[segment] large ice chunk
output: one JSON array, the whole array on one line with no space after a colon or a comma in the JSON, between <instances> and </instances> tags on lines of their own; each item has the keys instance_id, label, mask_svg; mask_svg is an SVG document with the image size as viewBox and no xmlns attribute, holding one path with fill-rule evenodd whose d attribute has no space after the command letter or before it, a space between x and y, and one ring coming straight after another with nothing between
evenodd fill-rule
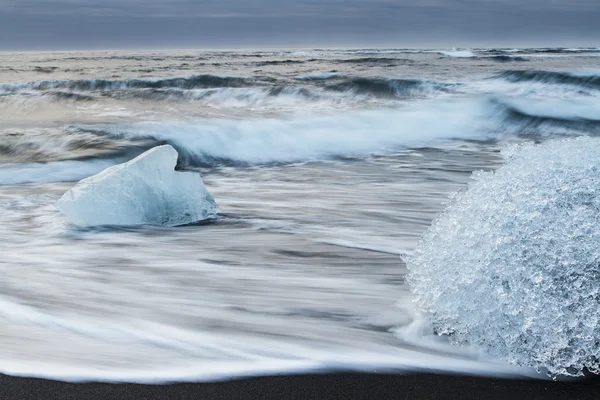
<instances>
[{"instance_id":1,"label":"large ice chunk","mask_svg":"<svg viewBox=\"0 0 600 400\"><path fill-rule=\"evenodd\" d=\"M147 224L156 225L175 226L189 224L212 217L220 211L217 204L204 185L200 174L192 172L183 172L175 171L178 155L177 151L170 145L162 145L154 148L126 163L113 166L96 175L84 179L62 196L56 206L75 224L83 227L105 225L120 225L127 226Z\"/></svg>"},{"instance_id":2,"label":"large ice chunk","mask_svg":"<svg viewBox=\"0 0 600 400\"><path fill-rule=\"evenodd\" d=\"M554 141L541 145L521 145L506 150L507 163L495 172L477 173L466 191L458 193L444 213L435 220L413 253L405 259L410 270L409 281L421 308L426 311L436 331L448 335L451 341L458 344L469 343L511 363L547 371L551 375L582 375L585 369L600 374L600 138L580 138L574 140Z\"/></svg>"}]
</instances>

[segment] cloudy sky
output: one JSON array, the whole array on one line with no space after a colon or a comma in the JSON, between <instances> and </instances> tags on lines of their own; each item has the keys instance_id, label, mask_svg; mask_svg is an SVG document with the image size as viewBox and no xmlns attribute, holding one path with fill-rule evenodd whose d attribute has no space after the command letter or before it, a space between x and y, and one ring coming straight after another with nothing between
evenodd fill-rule
<instances>
[{"instance_id":1,"label":"cloudy sky","mask_svg":"<svg viewBox=\"0 0 600 400\"><path fill-rule=\"evenodd\" d=\"M600 0L0 0L0 50L29 49L164 48L322 47L333 46L439 47L470 46L600 46Z\"/></svg>"}]
</instances>

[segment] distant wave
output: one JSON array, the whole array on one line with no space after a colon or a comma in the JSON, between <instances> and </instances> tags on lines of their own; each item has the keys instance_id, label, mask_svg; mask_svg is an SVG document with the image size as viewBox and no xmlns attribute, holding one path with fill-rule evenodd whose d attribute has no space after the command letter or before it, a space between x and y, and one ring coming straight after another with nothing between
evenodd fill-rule
<instances>
[{"instance_id":1,"label":"distant wave","mask_svg":"<svg viewBox=\"0 0 600 400\"><path fill-rule=\"evenodd\" d=\"M476 54L472 51L468 49L460 50L455 48L449 51L438 51L438 53L448 57L459 58L472 58L476 57Z\"/></svg>"},{"instance_id":2,"label":"distant wave","mask_svg":"<svg viewBox=\"0 0 600 400\"><path fill-rule=\"evenodd\" d=\"M338 74L329 72L320 72L318 73L307 74L305 75L299 76L295 79L302 81L320 81L331 80L339 78L343 77L342 76Z\"/></svg>"},{"instance_id":3,"label":"distant wave","mask_svg":"<svg viewBox=\"0 0 600 400\"><path fill-rule=\"evenodd\" d=\"M254 64L257 66L261 66L280 65L287 65L298 64L302 64L312 60L297 60L290 59L286 60L279 60L261 61Z\"/></svg>"},{"instance_id":4,"label":"distant wave","mask_svg":"<svg viewBox=\"0 0 600 400\"><path fill-rule=\"evenodd\" d=\"M600 75L590 74L586 75L567 72L532 70L515 70L513 71L505 71L495 76L498 78L504 79L510 82L536 82L550 84L556 84L573 85L588 89L600 89Z\"/></svg>"},{"instance_id":5,"label":"distant wave","mask_svg":"<svg viewBox=\"0 0 600 400\"><path fill-rule=\"evenodd\" d=\"M566 54L581 53L591 53L600 51L600 48L533 48L531 49L522 49L519 51L526 53L538 53L559 54L563 54L568 53Z\"/></svg>"},{"instance_id":6,"label":"distant wave","mask_svg":"<svg viewBox=\"0 0 600 400\"><path fill-rule=\"evenodd\" d=\"M345 81L327 86L327 89L332 90L350 92L357 94L370 95L385 98L405 98L415 96L444 92L450 92L460 84L454 83L449 83L437 82L415 79L395 79L373 78L354 78Z\"/></svg>"},{"instance_id":7,"label":"distant wave","mask_svg":"<svg viewBox=\"0 0 600 400\"><path fill-rule=\"evenodd\" d=\"M396 64L403 63L401 64L411 63L415 62L412 60L398 58L380 57L367 57L363 58L343 59L336 60L337 63L366 64Z\"/></svg>"},{"instance_id":8,"label":"distant wave","mask_svg":"<svg viewBox=\"0 0 600 400\"><path fill-rule=\"evenodd\" d=\"M541 55L546 54L562 54L571 55L579 53L592 53L600 51L600 48L516 48L512 49L494 48L489 49L478 49L478 52L486 54L494 54L498 55L509 54L537 54Z\"/></svg>"},{"instance_id":9,"label":"distant wave","mask_svg":"<svg viewBox=\"0 0 600 400\"><path fill-rule=\"evenodd\" d=\"M457 83L436 82L417 79L391 79L380 77L349 77L333 73L316 73L296 77L297 85L290 84L290 80L265 77L245 78L205 75L186 78L175 78L151 80L86 80L64 81L44 81L21 84L0 84L0 96L27 95L32 97L21 101L37 101L40 94L54 101L67 102L83 102L97 100L101 97L107 97L119 100L143 100L167 102L172 101L189 101L200 102L209 107L231 106L290 105L303 102L328 102L332 104L356 104L380 99L388 100L427 96L451 92L461 84Z\"/></svg>"},{"instance_id":10,"label":"distant wave","mask_svg":"<svg viewBox=\"0 0 600 400\"><path fill-rule=\"evenodd\" d=\"M61 101L71 101L78 102L91 101L95 99L93 96L82 94L72 92L62 91L48 91L43 94L51 97L56 100Z\"/></svg>"},{"instance_id":11,"label":"distant wave","mask_svg":"<svg viewBox=\"0 0 600 400\"><path fill-rule=\"evenodd\" d=\"M480 58L498 62L526 62L530 60L520 56L498 55L493 55L495 56L480 57Z\"/></svg>"},{"instance_id":12,"label":"distant wave","mask_svg":"<svg viewBox=\"0 0 600 400\"><path fill-rule=\"evenodd\" d=\"M59 89L74 91L111 91L133 89L141 89L146 88L150 89L171 88L189 89L206 88L233 87L246 87L255 86L257 83L255 79L247 78L210 75L198 75L185 78L147 79L113 80L96 79L90 80L55 80L43 81L20 84L0 84L0 94L5 93L13 93L27 91L45 91Z\"/></svg>"},{"instance_id":13,"label":"distant wave","mask_svg":"<svg viewBox=\"0 0 600 400\"><path fill-rule=\"evenodd\" d=\"M450 83L429 81L416 79L358 78L346 78L333 74L328 75L320 74L296 78L301 81L317 83L335 80L339 82L306 87L286 85L278 85L242 88L220 88L184 90L177 88L139 89L125 90L112 92L106 95L120 99L134 98L158 101L183 100L205 102L207 106L216 105L255 105L279 102L283 105L290 102L315 101L328 101L336 103L352 103L366 100L365 96L381 99L399 99L432 95L450 92L461 85L457 83Z\"/></svg>"},{"instance_id":14,"label":"distant wave","mask_svg":"<svg viewBox=\"0 0 600 400\"><path fill-rule=\"evenodd\" d=\"M108 93L105 95L117 99L136 99L158 101L175 101L179 100L204 102L207 105L226 105L230 106L253 105L263 104L267 102L280 100L282 102L316 98L316 94L313 95L308 89L291 86L273 86L269 87L227 88L196 89L186 90L173 88L157 89L135 89Z\"/></svg>"},{"instance_id":15,"label":"distant wave","mask_svg":"<svg viewBox=\"0 0 600 400\"><path fill-rule=\"evenodd\" d=\"M34 72L43 73L49 74L54 72L60 68L56 67L53 66L47 67L46 67L37 66L33 67L33 69Z\"/></svg>"},{"instance_id":16,"label":"distant wave","mask_svg":"<svg viewBox=\"0 0 600 400\"><path fill-rule=\"evenodd\" d=\"M509 98L492 98L489 103L501 113L500 126L506 131L519 135L528 135L532 132L538 136L600 134L600 114L597 110L600 104L583 103L566 100L533 100Z\"/></svg>"}]
</instances>

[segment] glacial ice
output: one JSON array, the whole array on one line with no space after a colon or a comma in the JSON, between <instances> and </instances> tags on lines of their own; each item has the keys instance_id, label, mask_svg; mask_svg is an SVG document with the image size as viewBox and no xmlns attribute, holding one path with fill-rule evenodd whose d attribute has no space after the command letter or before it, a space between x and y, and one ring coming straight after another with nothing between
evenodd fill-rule
<instances>
[{"instance_id":1,"label":"glacial ice","mask_svg":"<svg viewBox=\"0 0 600 400\"><path fill-rule=\"evenodd\" d=\"M72 223L84 227L104 225L113 225L130 226L143 224L173 226L189 224L215 216L219 211L218 205L204 185L200 174L192 172L183 172L175 171L178 155L177 151L169 144L153 148L128 162L110 167L98 174L84 179L64 194L57 203L59 210L69 218Z\"/></svg>"},{"instance_id":2,"label":"glacial ice","mask_svg":"<svg viewBox=\"0 0 600 400\"><path fill-rule=\"evenodd\" d=\"M526 144L510 147L505 152L507 163L495 172L480 172L475 174L467 190L454 195L448 208L433 223L412 255L406 257L409 274L408 279L419 306L428 316L438 334L446 334L454 344L472 344L494 356L516 365L535 368L552 376L565 375L580 376L586 368L600 374L600 140L592 137L549 142L541 145Z\"/></svg>"}]
</instances>

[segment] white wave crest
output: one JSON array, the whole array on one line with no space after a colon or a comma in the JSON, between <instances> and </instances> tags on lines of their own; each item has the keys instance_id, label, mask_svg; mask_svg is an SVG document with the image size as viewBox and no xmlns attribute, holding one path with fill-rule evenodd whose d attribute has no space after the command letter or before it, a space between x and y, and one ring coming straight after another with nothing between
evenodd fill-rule
<instances>
[{"instance_id":1,"label":"white wave crest","mask_svg":"<svg viewBox=\"0 0 600 400\"><path fill-rule=\"evenodd\" d=\"M370 111L323 117L299 117L288 119L220 120L213 119L190 122L150 122L110 127L90 127L85 129L131 139L138 138L149 138L169 142L181 152L198 159L213 158L253 164L321 160L338 156L361 157L398 148L425 144L441 140L481 135L478 124L484 122L478 105L467 102L453 103L432 102L423 107L409 107L402 109ZM470 107L472 112L465 112L465 107Z\"/></svg>"},{"instance_id":2,"label":"white wave crest","mask_svg":"<svg viewBox=\"0 0 600 400\"><path fill-rule=\"evenodd\" d=\"M439 53L443 55L448 57L459 58L471 58L476 57L476 54L471 51L472 50L466 49L460 50L455 48L454 49L447 51L439 51Z\"/></svg>"}]
</instances>

